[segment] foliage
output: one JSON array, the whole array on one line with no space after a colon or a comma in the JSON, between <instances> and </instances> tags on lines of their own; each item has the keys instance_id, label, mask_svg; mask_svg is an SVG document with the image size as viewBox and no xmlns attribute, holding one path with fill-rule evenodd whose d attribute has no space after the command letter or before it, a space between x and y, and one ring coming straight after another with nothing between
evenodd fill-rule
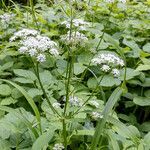
<instances>
[{"instance_id":1,"label":"foliage","mask_svg":"<svg viewBox=\"0 0 150 150\"><path fill-rule=\"evenodd\" d=\"M150 1L135 0L124 3L117 0L113 3L103 0L93 0L49 1L39 0L33 4L32 0L25 4L10 0L9 3L3 0L0 3L1 10L0 11L0 55L0 148L7 150L15 149L20 150L57 150L61 149L70 150L98 150L102 149L119 150L132 150L136 149L141 150L149 150L150 132L150 89L150 43L149 39L150 27L150 6ZM10 41L14 34L23 29L31 29L38 32L41 37L48 37L46 49L44 46L45 42L40 42L35 46L33 41L28 42L28 54L20 51L20 41L35 37L36 41L39 37L26 32L26 35L21 35L20 39ZM37 62L37 55L31 55L31 46L44 55L44 60ZM49 42L53 43L56 47L50 47ZM55 48L59 51L59 55L53 55L57 52ZM24 48L26 45L26 41L24 41ZM42 52L42 48L47 50Z\"/></svg>"}]
</instances>

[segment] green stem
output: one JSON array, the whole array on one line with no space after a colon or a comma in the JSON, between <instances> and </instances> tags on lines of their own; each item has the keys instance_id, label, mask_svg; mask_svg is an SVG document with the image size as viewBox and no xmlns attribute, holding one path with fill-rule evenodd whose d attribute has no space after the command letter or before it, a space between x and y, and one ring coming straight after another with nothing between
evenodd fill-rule
<instances>
[{"instance_id":1,"label":"green stem","mask_svg":"<svg viewBox=\"0 0 150 150\"><path fill-rule=\"evenodd\" d=\"M39 82L41 88L45 98L46 98L46 100L49 106L53 112L53 113L58 115L60 118L61 116L55 109L52 105L50 101L44 88L40 78L39 71L39 67L37 62L35 72Z\"/></svg>"},{"instance_id":2,"label":"green stem","mask_svg":"<svg viewBox=\"0 0 150 150\"><path fill-rule=\"evenodd\" d=\"M35 23L38 30L40 31L38 23L36 17L33 3L33 0L29 0L31 8L33 19Z\"/></svg>"},{"instance_id":3,"label":"green stem","mask_svg":"<svg viewBox=\"0 0 150 150\"><path fill-rule=\"evenodd\" d=\"M67 132L65 119L64 117L62 121L63 125L63 132L64 144L65 150L67 150Z\"/></svg>"},{"instance_id":4,"label":"green stem","mask_svg":"<svg viewBox=\"0 0 150 150\"><path fill-rule=\"evenodd\" d=\"M93 90L91 95L89 97L82 105L79 109L75 111L72 115L73 116L79 112L82 108L83 107L84 107L89 100L94 96L94 92L98 89L101 82L104 76L105 75L103 75L100 80L97 84L97 85L95 89L96 90Z\"/></svg>"}]
</instances>

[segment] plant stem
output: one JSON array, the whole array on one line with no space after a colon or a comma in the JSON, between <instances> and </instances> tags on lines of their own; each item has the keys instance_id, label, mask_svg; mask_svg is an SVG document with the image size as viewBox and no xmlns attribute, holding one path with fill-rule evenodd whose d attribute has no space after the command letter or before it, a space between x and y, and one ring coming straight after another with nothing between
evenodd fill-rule
<instances>
[{"instance_id":1,"label":"plant stem","mask_svg":"<svg viewBox=\"0 0 150 150\"><path fill-rule=\"evenodd\" d=\"M89 98L85 101L79 109L72 114L72 116L73 116L78 113L85 104L93 97L94 93L98 88L104 76L105 75L103 75L100 80L97 84L96 88L94 88L96 89L92 91L92 93Z\"/></svg>"},{"instance_id":2,"label":"plant stem","mask_svg":"<svg viewBox=\"0 0 150 150\"><path fill-rule=\"evenodd\" d=\"M56 113L60 118L61 116L55 109L52 105L47 95L42 83L40 78L39 71L39 67L37 62L35 72L39 82L41 88L45 98L46 98L46 100L49 106L53 112L55 114Z\"/></svg>"},{"instance_id":3,"label":"plant stem","mask_svg":"<svg viewBox=\"0 0 150 150\"><path fill-rule=\"evenodd\" d=\"M64 142L65 150L67 150L67 132L65 119L64 117L62 121L63 127L63 134Z\"/></svg>"},{"instance_id":4,"label":"plant stem","mask_svg":"<svg viewBox=\"0 0 150 150\"><path fill-rule=\"evenodd\" d=\"M38 23L36 17L33 3L33 0L29 0L29 1L31 8L33 19L35 23L38 30L40 31Z\"/></svg>"}]
</instances>

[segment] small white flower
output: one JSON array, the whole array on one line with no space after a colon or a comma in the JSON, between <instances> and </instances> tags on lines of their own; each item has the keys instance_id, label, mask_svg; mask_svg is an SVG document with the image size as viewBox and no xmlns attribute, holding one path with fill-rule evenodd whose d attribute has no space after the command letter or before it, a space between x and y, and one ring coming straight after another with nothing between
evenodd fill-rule
<instances>
[{"instance_id":1,"label":"small white flower","mask_svg":"<svg viewBox=\"0 0 150 150\"><path fill-rule=\"evenodd\" d=\"M30 57L31 56L35 56L37 54L37 50L35 49L30 49L29 52Z\"/></svg>"},{"instance_id":2,"label":"small white flower","mask_svg":"<svg viewBox=\"0 0 150 150\"><path fill-rule=\"evenodd\" d=\"M59 54L58 50L55 48L53 48L49 50L50 53L55 56L58 56Z\"/></svg>"},{"instance_id":3,"label":"small white flower","mask_svg":"<svg viewBox=\"0 0 150 150\"><path fill-rule=\"evenodd\" d=\"M18 51L21 53L24 53L28 51L28 48L24 46L20 47Z\"/></svg>"},{"instance_id":4,"label":"small white flower","mask_svg":"<svg viewBox=\"0 0 150 150\"><path fill-rule=\"evenodd\" d=\"M125 3L126 3L126 0L119 0L120 2Z\"/></svg>"},{"instance_id":5,"label":"small white flower","mask_svg":"<svg viewBox=\"0 0 150 150\"><path fill-rule=\"evenodd\" d=\"M117 69L112 69L112 72L111 73L116 77L118 77L120 75L120 71Z\"/></svg>"},{"instance_id":6,"label":"small white flower","mask_svg":"<svg viewBox=\"0 0 150 150\"><path fill-rule=\"evenodd\" d=\"M56 143L52 149L55 150L63 150L64 148L63 144L61 143L57 143L57 145Z\"/></svg>"},{"instance_id":7,"label":"small white flower","mask_svg":"<svg viewBox=\"0 0 150 150\"><path fill-rule=\"evenodd\" d=\"M55 108L60 108L61 104L57 102L56 102L51 105Z\"/></svg>"},{"instance_id":8,"label":"small white flower","mask_svg":"<svg viewBox=\"0 0 150 150\"><path fill-rule=\"evenodd\" d=\"M114 0L104 0L108 3L114 3L116 1Z\"/></svg>"},{"instance_id":9,"label":"small white flower","mask_svg":"<svg viewBox=\"0 0 150 150\"><path fill-rule=\"evenodd\" d=\"M111 69L110 68L108 65L103 65L101 68L102 71L107 72Z\"/></svg>"},{"instance_id":10,"label":"small white flower","mask_svg":"<svg viewBox=\"0 0 150 150\"><path fill-rule=\"evenodd\" d=\"M89 101L89 103L93 105L97 108L99 108L99 103L97 101L93 100Z\"/></svg>"},{"instance_id":11,"label":"small white flower","mask_svg":"<svg viewBox=\"0 0 150 150\"><path fill-rule=\"evenodd\" d=\"M44 54L39 54L37 57L37 61L42 62L46 61L46 58Z\"/></svg>"},{"instance_id":12,"label":"small white flower","mask_svg":"<svg viewBox=\"0 0 150 150\"><path fill-rule=\"evenodd\" d=\"M68 30L67 35L63 36L62 35L62 40L67 42L68 43L74 43L75 44L83 41L87 41L88 39L85 35L77 31L78 32L72 32L71 36L70 38L70 33Z\"/></svg>"},{"instance_id":13,"label":"small white flower","mask_svg":"<svg viewBox=\"0 0 150 150\"><path fill-rule=\"evenodd\" d=\"M78 28L80 30L86 30L86 26L87 26L91 25L87 22L81 19L73 19L72 22L72 26ZM70 29L71 25L71 21L69 20L65 21L64 21L60 24L64 25L63 24L67 27L66 28Z\"/></svg>"},{"instance_id":14,"label":"small white flower","mask_svg":"<svg viewBox=\"0 0 150 150\"><path fill-rule=\"evenodd\" d=\"M92 112L91 117L95 120L100 119L98 118L103 118L103 115L99 114L101 113L96 112Z\"/></svg>"},{"instance_id":15,"label":"small white flower","mask_svg":"<svg viewBox=\"0 0 150 150\"><path fill-rule=\"evenodd\" d=\"M0 19L3 24L9 24L12 19L13 19L15 15L13 14L5 13L2 15L0 15Z\"/></svg>"}]
</instances>

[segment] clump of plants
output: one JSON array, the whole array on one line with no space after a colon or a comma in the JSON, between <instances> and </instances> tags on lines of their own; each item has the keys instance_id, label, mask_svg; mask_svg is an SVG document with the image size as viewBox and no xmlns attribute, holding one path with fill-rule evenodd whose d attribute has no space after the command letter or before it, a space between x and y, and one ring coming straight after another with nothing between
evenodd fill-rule
<instances>
[{"instance_id":1,"label":"clump of plants","mask_svg":"<svg viewBox=\"0 0 150 150\"><path fill-rule=\"evenodd\" d=\"M136 149L141 150L149 150L150 132L149 123L150 110L150 98L149 94L150 80L149 72L150 68L150 50L149 35L147 34L149 30L149 2L120 0L92 0L85 1L81 0L61 1L54 0L49 2L41 1L34 2L31 0L25 5L10 1L9 4L2 0L0 14L0 34L0 50L0 112L0 148L8 150L14 149L21 150L99 150L103 149L118 150L132 150Z\"/></svg>"}]
</instances>

